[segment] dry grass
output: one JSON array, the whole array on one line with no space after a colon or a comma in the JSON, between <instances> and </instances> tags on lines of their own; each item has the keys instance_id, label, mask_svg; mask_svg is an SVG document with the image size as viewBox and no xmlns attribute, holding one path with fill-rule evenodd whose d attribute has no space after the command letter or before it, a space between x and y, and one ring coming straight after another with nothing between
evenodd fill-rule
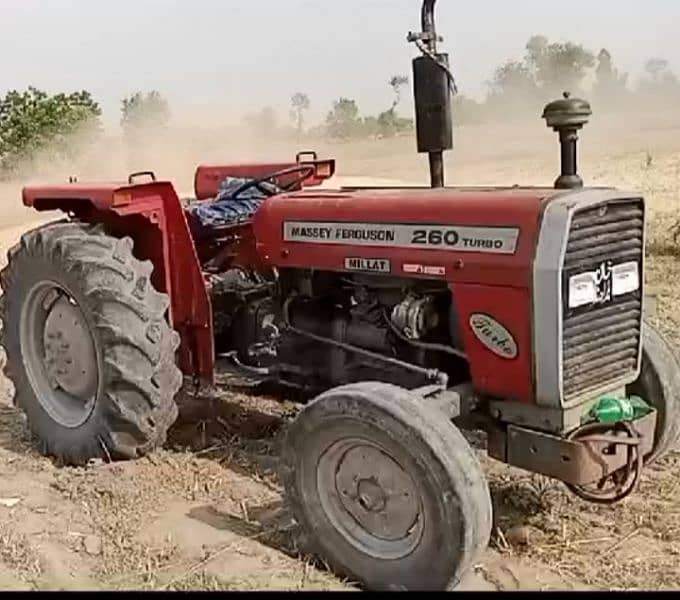
<instances>
[{"instance_id":1,"label":"dry grass","mask_svg":"<svg viewBox=\"0 0 680 600\"><path fill-rule=\"evenodd\" d=\"M181 423L171 434L170 448L133 463L94 465L85 469L54 469L52 486L69 502L77 502L88 516L94 536L102 547L95 565L95 576L105 587L144 589L184 585L184 580L195 581L204 568L221 556L241 552L240 546L266 544L279 548L290 546L287 526L278 523L263 525L256 520L260 510L278 503L280 491L273 473L274 462L272 433L281 425L282 405L274 400L246 398L224 393L217 405L203 400L193 401L188 409L184 405ZM154 545L139 537L139 532L156 519L172 504L179 501L188 507L201 505L220 506L214 517L232 525L239 535L238 541L218 549L208 548L200 559L185 555L171 538L160 540ZM277 577L283 582L290 574L289 569L300 569L300 563L292 559Z\"/></svg>"},{"instance_id":2,"label":"dry grass","mask_svg":"<svg viewBox=\"0 0 680 600\"><path fill-rule=\"evenodd\" d=\"M289 592L306 591L348 591L346 587L330 576L314 571L310 566L303 567L299 576L294 577L289 573L272 573L256 576L237 578L222 578L204 573L195 574L164 588L170 591L285 591Z\"/></svg>"},{"instance_id":3,"label":"dry grass","mask_svg":"<svg viewBox=\"0 0 680 600\"><path fill-rule=\"evenodd\" d=\"M680 463L680 453L675 452L645 473L638 492L622 503L614 506L601 506L585 503L558 488L546 493L537 491L532 484L532 478L515 474L491 476L491 484L501 517L499 525L501 539L519 522L531 532L529 544L507 545L496 539L499 550L545 566L568 579L578 581L591 588L609 590L668 590L680 588L680 570L678 556L680 552L680 508L676 499L680 484L677 474Z\"/></svg>"},{"instance_id":4,"label":"dry grass","mask_svg":"<svg viewBox=\"0 0 680 600\"><path fill-rule=\"evenodd\" d=\"M37 581L43 572L41 561L27 538L22 534L17 532L7 524L0 524L0 568L4 566L10 569L23 580L30 583Z\"/></svg>"}]
</instances>

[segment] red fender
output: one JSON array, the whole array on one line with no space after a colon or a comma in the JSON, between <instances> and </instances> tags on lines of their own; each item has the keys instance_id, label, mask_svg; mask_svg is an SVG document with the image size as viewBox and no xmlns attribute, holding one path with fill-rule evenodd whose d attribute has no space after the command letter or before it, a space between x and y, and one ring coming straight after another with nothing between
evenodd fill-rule
<instances>
[{"instance_id":1,"label":"red fender","mask_svg":"<svg viewBox=\"0 0 680 600\"><path fill-rule=\"evenodd\" d=\"M182 205L171 183L167 182L153 182L142 185L92 185L74 184L58 187L26 187L23 192L23 203L40 211L59 210L71 214L83 222L104 224L113 235L132 237L135 245L135 256L142 260L150 260L154 266L152 281L158 290L167 294L170 299L169 321L181 337L178 361L184 374L212 383L214 379L215 354L211 303L201 267Z\"/></svg>"}]
</instances>

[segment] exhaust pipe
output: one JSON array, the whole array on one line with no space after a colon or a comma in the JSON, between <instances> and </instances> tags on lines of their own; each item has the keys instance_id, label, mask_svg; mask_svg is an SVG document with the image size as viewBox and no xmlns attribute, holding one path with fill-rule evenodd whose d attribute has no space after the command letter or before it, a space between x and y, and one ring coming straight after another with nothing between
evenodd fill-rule
<instances>
[{"instance_id":1,"label":"exhaust pipe","mask_svg":"<svg viewBox=\"0 0 680 600\"><path fill-rule=\"evenodd\" d=\"M455 85L450 71L448 54L437 52L437 42L443 41L436 32L434 11L436 0L424 0L421 15L422 33L409 33L407 41L415 43L424 55L413 60L413 82L415 102L417 144L419 153L428 153L429 159L431 184L431 188L442 188L445 184L443 152L453 148L452 116L451 95Z\"/></svg>"}]
</instances>

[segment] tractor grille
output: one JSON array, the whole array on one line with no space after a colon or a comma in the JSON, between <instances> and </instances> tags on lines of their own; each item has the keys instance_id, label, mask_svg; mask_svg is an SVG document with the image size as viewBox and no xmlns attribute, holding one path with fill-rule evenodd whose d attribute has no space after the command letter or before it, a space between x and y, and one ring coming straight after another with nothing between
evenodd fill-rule
<instances>
[{"instance_id":1,"label":"tractor grille","mask_svg":"<svg viewBox=\"0 0 680 600\"><path fill-rule=\"evenodd\" d=\"M604 297L600 303L573 309L569 308L569 278L575 275L599 270L604 275L611 274L611 266L637 261L641 280L643 276L644 226L644 205L642 200L614 202L578 212L574 215L568 241L563 270L563 396L565 404L589 392L617 382L636 372L639 358L642 317L642 282L639 291L616 297L607 297L607 279L600 289L605 290Z\"/></svg>"}]
</instances>

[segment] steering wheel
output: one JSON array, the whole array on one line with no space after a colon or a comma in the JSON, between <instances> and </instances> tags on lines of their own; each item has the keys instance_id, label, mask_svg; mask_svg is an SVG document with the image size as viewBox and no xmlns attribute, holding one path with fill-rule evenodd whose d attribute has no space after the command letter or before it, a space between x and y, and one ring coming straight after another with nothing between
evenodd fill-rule
<instances>
[{"instance_id":1,"label":"steering wheel","mask_svg":"<svg viewBox=\"0 0 680 600\"><path fill-rule=\"evenodd\" d=\"M311 165L295 165L297 166L287 168L268 175L264 177L252 180L247 182L240 187L232 194L232 198L237 198L239 195L252 188L256 188L267 197L271 197L279 193L266 188L261 184L269 182L277 186L283 192L288 191L300 184L314 174L315 170L315 166ZM292 181L284 186L279 186L273 181L287 175L294 174L298 172L298 176Z\"/></svg>"}]
</instances>

